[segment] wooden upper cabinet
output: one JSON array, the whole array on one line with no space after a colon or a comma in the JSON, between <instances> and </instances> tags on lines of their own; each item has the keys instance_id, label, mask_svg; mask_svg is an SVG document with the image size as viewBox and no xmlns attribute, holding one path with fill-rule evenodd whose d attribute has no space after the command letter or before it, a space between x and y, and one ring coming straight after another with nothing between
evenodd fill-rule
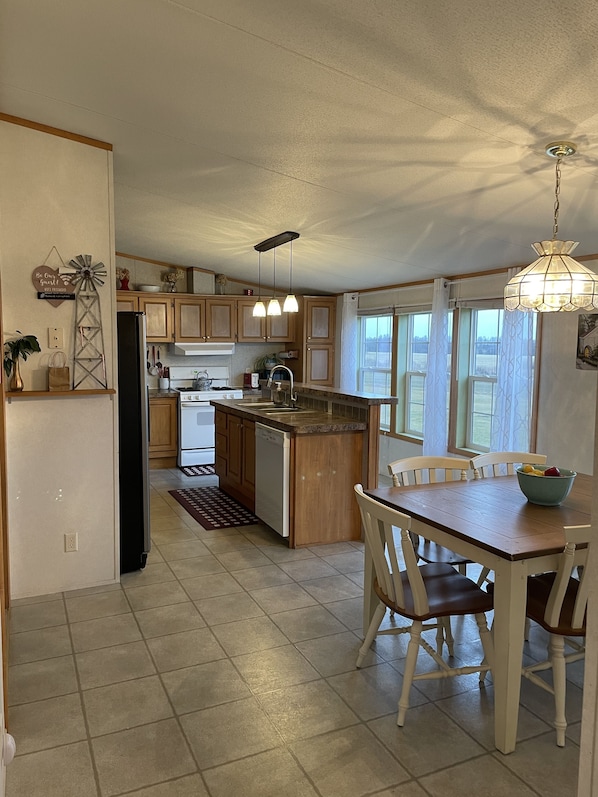
<instances>
[{"instance_id":1,"label":"wooden upper cabinet","mask_svg":"<svg viewBox=\"0 0 598 797\"><path fill-rule=\"evenodd\" d=\"M254 297L241 299L230 296L200 296L163 294L150 296L137 294L129 296L121 290L117 294L117 311L140 311L146 314L147 342L209 342L291 342L295 340L296 319L294 314L284 313L279 317L256 318L252 315L256 300Z\"/></svg>"},{"instance_id":2,"label":"wooden upper cabinet","mask_svg":"<svg viewBox=\"0 0 598 797\"><path fill-rule=\"evenodd\" d=\"M334 384L334 347L327 344L310 344L308 343L306 347L305 360L305 371L303 378L307 383L325 386Z\"/></svg>"},{"instance_id":3,"label":"wooden upper cabinet","mask_svg":"<svg viewBox=\"0 0 598 797\"><path fill-rule=\"evenodd\" d=\"M236 315L236 300L229 298L198 298L187 297L183 298L175 298L175 341L180 342L202 342L206 341L223 342L234 341L236 337L237 320Z\"/></svg>"},{"instance_id":4,"label":"wooden upper cabinet","mask_svg":"<svg viewBox=\"0 0 598 797\"><path fill-rule=\"evenodd\" d=\"M227 342L236 340L237 326L237 300L232 298L219 297L205 298L205 314L206 318L205 333L206 340L217 342Z\"/></svg>"},{"instance_id":5,"label":"wooden upper cabinet","mask_svg":"<svg viewBox=\"0 0 598 797\"><path fill-rule=\"evenodd\" d=\"M139 311L139 300L137 296L133 296L127 297L126 292L117 293L117 300L116 304L117 308L117 312L124 312Z\"/></svg>"},{"instance_id":6,"label":"wooden upper cabinet","mask_svg":"<svg viewBox=\"0 0 598 797\"><path fill-rule=\"evenodd\" d=\"M237 319L238 333L237 338L239 342L263 342L266 340L265 333L265 318L253 317L253 308L258 298L253 298L247 299L239 299L237 302Z\"/></svg>"},{"instance_id":7,"label":"wooden upper cabinet","mask_svg":"<svg viewBox=\"0 0 598 797\"><path fill-rule=\"evenodd\" d=\"M139 311L146 313L146 334L148 342L170 342L174 340L174 328L173 321L174 319L172 298L164 296L163 297L145 298L139 297Z\"/></svg>"},{"instance_id":8,"label":"wooden upper cabinet","mask_svg":"<svg viewBox=\"0 0 598 797\"><path fill-rule=\"evenodd\" d=\"M295 313L283 313L279 316L275 316L267 317L266 322L266 336L268 340L283 342L289 342L294 340L295 334Z\"/></svg>"},{"instance_id":9,"label":"wooden upper cabinet","mask_svg":"<svg viewBox=\"0 0 598 797\"><path fill-rule=\"evenodd\" d=\"M257 299L252 297L251 299L238 299L237 304L238 332L237 341L242 342L262 342L266 341L281 342L292 342L295 337L295 314L283 313L279 316L270 316L263 318L253 316L253 308Z\"/></svg>"},{"instance_id":10,"label":"wooden upper cabinet","mask_svg":"<svg viewBox=\"0 0 598 797\"><path fill-rule=\"evenodd\" d=\"M311 341L321 344L334 344L335 340L335 320L336 298L325 298L305 297L305 323L306 343Z\"/></svg>"},{"instance_id":11,"label":"wooden upper cabinet","mask_svg":"<svg viewBox=\"0 0 598 797\"><path fill-rule=\"evenodd\" d=\"M175 322L176 333L175 338L178 342L202 342L205 340L206 328L206 307L204 299L186 298L175 298L174 302Z\"/></svg>"}]
</instances>

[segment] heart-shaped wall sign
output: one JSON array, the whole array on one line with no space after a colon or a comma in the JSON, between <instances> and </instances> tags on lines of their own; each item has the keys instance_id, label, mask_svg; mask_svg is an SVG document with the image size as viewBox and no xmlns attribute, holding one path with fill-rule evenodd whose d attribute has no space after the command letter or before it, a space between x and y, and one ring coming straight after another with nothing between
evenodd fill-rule
<instances>
[{"instance_id":1,"label":"heart-shaped wall sign","mask_svg":"<svg viewBox=\"0 0 598 797\"><path fill-rule=\"evenodd\" d=\"M75 286L70 283L72 274L60 274L59 270L50 268L44 264L35 268L32 274L32 281L38 293L45 294L44 298L55 307L59 306L64 300L64 298L50 298L50 294L73 294L75 290Z\"/></svg>"}]
</instances>

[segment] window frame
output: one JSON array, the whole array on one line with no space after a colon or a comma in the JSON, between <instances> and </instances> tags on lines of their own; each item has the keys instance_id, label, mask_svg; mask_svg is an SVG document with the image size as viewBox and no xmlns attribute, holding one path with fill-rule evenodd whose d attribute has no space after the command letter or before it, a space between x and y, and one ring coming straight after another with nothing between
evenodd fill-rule
<instances>
[{"instance_id":1,"label":"window frame","mask_svg":"<svg viewBox=\"0 0 598 797\"><path fill-rule=\"evenodd\" d=\"M450 362L447 451L462 456L470 456L490 449L473 443L471 431L471 414L473 390L476 382L488 381L496 384L498 377L483 377L470 374L471 351L475 341L471 338L475 333L474 312L490 308L489 304L482 302L477 306L451 308L452 320ZM430 313L431 309L418 307L412 311L396 312L392 315L390 395L398 398L397 404L389 406L388 413L389 417L388 428L381 426L379 432L394 438L421 445L423 441L423 435L408 427L408 393L409 381L414 377L423 377L425 390L426 371L412 370L407 367L411 363L409 350L410 334L410 317ZM537 431L538 379L541 345L541 328L542 318L538 318L536 326L533 389L530 425L530 451L534 448ZM369 314L360 318L370 318L375 315L389 318L390 314L387 310L378 314ZM501 309L493 302L492 309ZM361 362L361 339L359 356ZM502 321L499 327L502 333Z\"/></svg>"},{"instance_id":2,"label":"window frame","mask_svg":"<svg viewBox=\"0 0 598 797\"><path fill-rule=\"evenodd\" d=\"M366 374L385 374L389 387L389 392L383 395L394 396L393 389L395 374L394 366L395 360L394 352L395 346L395 327L393 314L386 312L385 313L364 315L359 317L358 326L358 351L356 375L357 379L357 389L362 392L367 392L364 383ZM380 319L389 319L390 325L390 347L389 354L390 368L369 367L362 364L365 358L365 343L367 339L365 335L365 324L373 318ZM394 405L382 405L380 413L380 433L390 433L392 427Z\"/></svg>"}]
</instances>

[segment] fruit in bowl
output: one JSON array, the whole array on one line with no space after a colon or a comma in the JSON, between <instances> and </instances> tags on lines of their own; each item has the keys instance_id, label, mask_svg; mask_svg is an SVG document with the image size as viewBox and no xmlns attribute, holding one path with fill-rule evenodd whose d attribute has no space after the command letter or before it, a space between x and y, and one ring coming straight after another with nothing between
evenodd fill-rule
<instances>
[{"instance_id":1,"label":"fruit in bowl","mask_svg":"<svg viewBox=\"0 0 598 797\"><path fill-rule=\"evenodd\" d=\"M525 465L516 471L519 485L523 493L530 503L547 506L555 506L561 504L569 494L577 472L555 466Z\"/></svg>"}]
</instances>

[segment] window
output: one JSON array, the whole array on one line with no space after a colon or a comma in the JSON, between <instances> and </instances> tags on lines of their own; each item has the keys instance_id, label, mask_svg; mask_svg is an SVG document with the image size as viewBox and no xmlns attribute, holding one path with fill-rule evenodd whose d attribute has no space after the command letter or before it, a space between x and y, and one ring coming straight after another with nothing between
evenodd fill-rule
<instances>
[{"instance_id":1,"label":"window","mask_svg":"<svg viewBox=\"0 0 598 797\"><path fill-rule=\"evenodd\" d=\"M404 433L423 437L425 383L425 379L427 371L431 313L426 313L408 315L406 318L407 322L407 368L405 374L405 410Z\"/></svg>"},{"instance_id":2,"label":"window","mask_svg":"<svg viewBox=\"0 0 598 797\"><path fill-rule=\"evenodd\" d=\"M478 451L489 451L491 442L492 419L494 414L499 348L503 311L496 309L472 311L470 346L470 357L466 448Z\"/></svg>"},{"instance_id":3,"label":"window","mask_svg":"<svg viewBox=\"0 0 598 797\"><path fill-rule=\"evenodd\" d=\"M360 334L358 373L358 391L390 396L391 392L392 362L392 324L393 318L390 314L379 316L364 316L360 318L359 330ZM390 405L382 405L381 410L381 430L390 431Z\"/></svg>"},{"instance_id":4,"label":"window","mask_svg":"<svg viewBox=\"0 0 598 797\"><path fill-rule=\"evenodd\" d=\"M504 311L500 309L473 309L461 311L459 327L460 343L460 352L465 363L459 370L455 412L458 418L456 425L457 433L455 443L458 448L481 452L490 450L497 395L497 383ZM536 315L532 319L532 360L531 369L533 374L536 328ZM530 389L530 418L532 394Z\"/></svg>"},{"instance_id":5,"label":"window","mask_svg":"<svg viewBox=\"0 0 598 797\"><path fill-rule=\"evenodd\" d=\"M429 356L431 312L420 311L396 315L362 316L359 320L360 337L359 342L358 389L364 392L398 396L398 405L391 407L385 404L381 409L381 430L392 434L421 440L423 436L426 380L435 358ZM492 429L497 399L497 383L504 311L497 308L461 308L457 311L450 311L448 323L450 350L447 356L447 385L446 408L449 433L448 450L454 453L481 452L491 450ZM532 351L532 361L535 342L536 326L534 316Z\"/></svg>"}]
</instances>

